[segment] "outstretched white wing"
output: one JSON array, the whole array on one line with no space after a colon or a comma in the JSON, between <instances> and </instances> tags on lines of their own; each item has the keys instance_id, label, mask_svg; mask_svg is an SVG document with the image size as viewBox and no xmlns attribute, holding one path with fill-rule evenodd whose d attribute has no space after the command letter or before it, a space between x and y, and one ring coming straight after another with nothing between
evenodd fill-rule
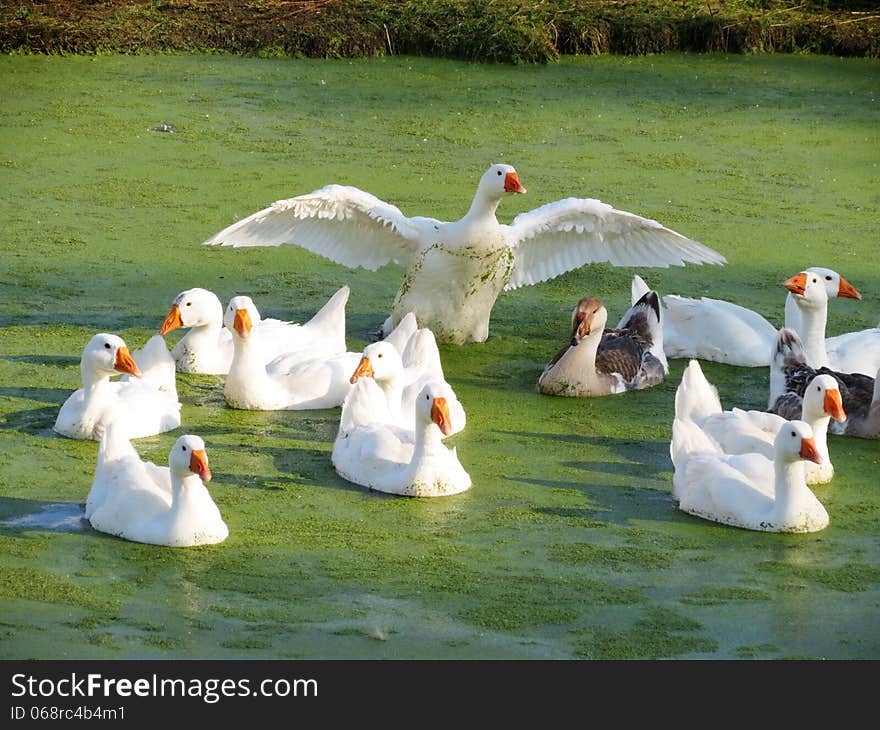
<instances>
[{"instance_id":1,"label":"outstretched white wing","mask_svg":"<svg viewBox=\"0 0 880 730\"><path fill-rule=\"evenodd\" d=\"M725 258L716 252L665 227L653 220L616 209L596 199L569 198L545 205L517 216L507 228L508 242L514 253L514 264L506 289L513 289L547 280L589 263L607 262L616 266L665 267L690 263L726 263Z\"/></svg>"},{"instance_id":2,"label":"outstretched white wing","mask_svg":"<svg viewBox=\"0 0 880 730\"><path fill-rule=\"evenodd\" d=\"M406 266L419 250L420 229L436 221L423 218L408 218L397 208L353 186L329 185L309 194L282 200L228 227L206 241L205 245L221 245L237 247L256 246L275 246L285 243L295 244L344 266L375 270L390 261Z\"/></svg>"}]
</instances>

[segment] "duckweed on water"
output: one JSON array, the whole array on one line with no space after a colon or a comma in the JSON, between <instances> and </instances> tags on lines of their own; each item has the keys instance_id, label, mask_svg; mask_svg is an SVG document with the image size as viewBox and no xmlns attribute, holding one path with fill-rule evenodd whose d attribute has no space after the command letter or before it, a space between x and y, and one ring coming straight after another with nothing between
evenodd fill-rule
<instances>
[{"instance_id":1,"label":"duckweed on water","mask_svg":"<svg viewBox=\"0 0 880 730\"><path fill-rule=\"evenodd\" d=\"M666 553L639 547L625 546L608 548L590 543L574 543L570 544L549 545L549 554L551 560L570 563L581 563L604 567L614 571L651 570L666 569L672 564L672 556Z\"/></svg>"},{"instance_id":2,"label":"duckweed on water","mask_svg":"<svg viewBox=\"0 0 880 730\"><path fill-rule=\"evenodd\" d=\"M656 607L643 611L643 617L637 620L632 629L625 631L616 631L598 627L586 632L586 637L576 643L576 655L583 659L640 658L660 659L678 657L684 655L702 655L717 651L719 643L710 637L690 635L703 629L702 625L667 609Z\"/></svg>"},{"instance_id":3,"label":"duckweed on water","mask_svg":"<svg viewBox=\"0 0 880 730\"><path fill-rule=\"evenodd\" d=\"M767 561L757 564L759 570L786 575L790 575L824 585L837 591L850 592L868 591L875 588L880 580L880 567L859 563L850 563L828 568L824 568L813 566L794 566L790 564L773 561Z\"/></svg>"}]
</instances>

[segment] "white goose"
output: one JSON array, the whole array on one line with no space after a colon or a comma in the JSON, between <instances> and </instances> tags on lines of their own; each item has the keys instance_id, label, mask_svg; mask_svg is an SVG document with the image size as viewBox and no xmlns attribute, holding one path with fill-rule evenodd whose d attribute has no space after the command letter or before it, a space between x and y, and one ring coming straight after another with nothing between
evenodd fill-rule
<instances>
[{"instance_id":1,"label":"white goose","mask_svg":"<svg viewBox=\"0 0 880 730\"><path fill-rule=\"evenodd\" d=\"M577 397L601 396L645 388L661 383L665 375L664 363L652 354L652 348L659 347L662 351L662 332L659 326L659 301L656 293L649 291L632 306L616 328L605 329L608 313L599 299L592 297L581 298L572 315L572 335L570 344L563 347L545 368L538 380L538 392L549 395Z\"/></svg>"},{"instance_id":2,"label":"white goose","mask_svg":"<svg viewBox=\"0 0 880 730\"><path fill-rule=\"evenodd\" d=\"M678 500L679 509L704 519L747 529L771 532L815 532L829 525L828 513L806 484L804 474L804 459L818 464L821 459L813 441L811 428L802 421L788 421L778 432L774 441L774 457L772 462L761 454L726 455L691 421L676 418L673 424L674 497Z\"/></svg>"},{"instance_id":3,"label":"white goose","mask_svg":"<svg viewBox=\"0 0 880 730\"><path fill-rule=\"evenodd\" d=\"M871 376L880 368L880 328L872 328L831 338L825 338L828 300L827 289L822 286L823 277L813 272L802 272L787 280L784 284L789 290L786 306L786 328L795 331L802 340L808 365L816 368L827 367L833 370L848 373L859 373ZM794 328L789 323L790 319L798 324ZM789 317L789 309L793 312Z\"/></svg>"},{"instance_id":4,"label":"white goose","mask_svg":"<svg viewBox=\"0 0 880 730\"><path fill-rule=\"evenodd\" d=\"M703 297L696 299L667 294L663 298L664 347L669 358L696 358L747 367L769 366L778 329L757 312L727 301ZM874 328L825 339L824 330L821 334L832 362L838 363L839 368L847 371L860 372L875 361L880 365L880 329ZM824 287L828 298L848 298L861 299L859 292L836 272L826 268L814 267L800 273L815 276ZM785 304L785 326L802 333L803 323L793 295L789 292ZM634 276L632 288L632 302L649 289L640 276Z\"/></svg>"},{"instance_id":5,"label":"white goose","mask_svg":"<svg viewBox=\"0 0 880 730\"><path fill-rule=\"evenodd\" d=\"M760 453L772 460L774 453L774 440L779 430L789 419L797 418L807 423L811 428L816 449L822 460L818 463L806 463L805 476L807 484L821 484L832 480L834 472L827 445L827 435L830 419L843 423L846 418L837 381L830 375L818 375L809 383L800 407L783 417L762 411L734 409L723 412L717 390L706 378L698 362L692 359L685 370L675 396L675 418L693 421L726 454Z\"/></svg>"},{"instance_id":6,"label":"white goose","mask_svg":"<svg viewBox=\"0 0 880 730\"><path fill-rule=\"evenodd\" d=\"M392 344L384 340L370 344L363 351L360 360L350 378L351 383L357 383L360 378L373 378L380 387L385 396L392 422L403 428L409 428L413 420L416 406L423 386L430 381L442 382L447 390L446 404L450 414L450 431L444 435L458 433L466 426L466 415L463 407L449 384L445 381L435 340L429 329L423 328L410 337L404 356L411 365L405 367L403 358Z\"/></svg>"},{"instance_id":7,"label":"white goose","mask_svg":"<svg viewBox=\"0 0 880 730\"><path fill-rule=\"evenodd\" d=\"M70 395L60 409L53 430L67 437L78 439L99 439L100 429L115 419L124 422L130 438L138 438L158 434L180 426L180 404L177 399L173 367L169 368L161 356L162 351L169 360L164 344L159 336L153 337L144 349L146 354L143 358L149 374L144 378L123 339L113 334L101 333L92 337L83 350L80 366L83 387ZM120 373L127 373L138 377L126 380L111 381L110 377Z\"/></svg>"},{"instance_id":8,"label":"white goose","mask_svg":"<svg viewBox=\"0 0 880 730\"><path fill-rule=\"evenodd\" d=\"M460 344L483 341L488 337L490 313L500 292L537 283L592 262L606 262L620 266L661 266L726 262L723 256L649 219L615 209L595 199L567 198L518 215L509 226L498 224L496 208L506 195L526 192L512 166L496 163L482 176L468 214L456 222L443 222L432 218L404 216L399 209L355 187L330 185L306 195L282 200L230 226L206 241L207 245L256 246L294 243L342 265L373 270L392 261L408 268L384 327L386 334L408 312L414 312L420 326L429 327L441 342Z\"/></svg>"},{"instance_id":9,"label":"white goose","mask_svg":"<svg viewBox=\"0 0 880 730\"><path fill-rule=\"evenodd\" d=\"M447 399L450 389L442 382L428 382L419 392L414 411L414 428L406 429L376 419L375 411L363 404L373 402L381 410L386 401L373 379L365 378L359 381L343 405L340 430L334 443L331 460L336 470L344 479L377 491L411 497L437 497L459 493L471 488L471 478L458 460L456 449L449 449L442 442L442 436L451 434L450 416Z\"/></svg>"},{"instance_id":10,"label":"white goose","mask_svg":"<svg viewBox=\"0 0 880 730\"><path fill-rule=\"evenodd\" d=\"M239 409L260 410L297 410L330 408L340 406L351 388L349 380L360 359L360 354L347 352L303 361L299 352L279 356L265 364L264 339L260 330L260 313L248 296L238 296L231 299L224 315L224 324L231 332L234 345L234 355L224 386L224 395L229 406Z\"/></svg>"},{"instance_id":11,"label":"white goose","mask_svg":"<svg viewBox=\"0 0 880 730\"><path fill-rule=\"evenodd\" d=\"M203 440L195 435L184 435L178 438L170 452L168 468L142 461L124 434L124 428L112 423L103 431L93 483L86 502L86 516L94 529L132 541L172 547L184 547L222 542L228 535L228 529L203 482L212 479Z\"/></svg>"},{"instance_id":12,"label":"white goose","mask_svg":"<svg viewBox=\"0 0 880 730\"><path fill-rule=\"evenodd\" d=\"M234 350L231 334L223 325L224 306L213 292L200 288L192 288L178 294L159 332L163 335L182 327L191 328L174 346L171 352L179 372L221 375L228 373ZM268 361L279 355L299 351L303 360L345 352L345 308L350 291L349 286L342 286L308 322L301 324L273 319L262 319L260 323L264 342L264 354Z\"/></svg>"}]
</instances>

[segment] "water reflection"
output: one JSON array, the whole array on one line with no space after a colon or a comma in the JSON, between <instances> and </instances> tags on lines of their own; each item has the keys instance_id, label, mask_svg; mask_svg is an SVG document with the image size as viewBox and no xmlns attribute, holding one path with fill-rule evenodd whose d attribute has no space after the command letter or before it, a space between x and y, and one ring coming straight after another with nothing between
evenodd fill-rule
<instances>
[{"instance_id":1,"label":"water reflection","mask_svg":"<svg viewBox=\"0 0 880 730\"><path fill-rule=\"evenodd\" d=\"M72 503L52 503L46 505L37 512L22 515L0 522L2 526L7 527L37 529L45 529L62 532L82 531L91 527L84 517L84 510L83 505Z\"/></svg>"}]
</instances>

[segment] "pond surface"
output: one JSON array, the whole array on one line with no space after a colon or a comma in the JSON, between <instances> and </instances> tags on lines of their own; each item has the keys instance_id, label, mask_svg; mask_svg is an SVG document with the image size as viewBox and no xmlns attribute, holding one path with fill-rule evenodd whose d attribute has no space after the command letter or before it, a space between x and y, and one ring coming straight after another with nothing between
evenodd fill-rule
<instances>
[{"instance_id":1,"label":"pond surface","mask_svg":"<svg viewBox=\"0 0 880 730\"><path fill-rule=\"evenodd\" d=\"M97 331L115 332L137 347L158 329L178 291L200 285L222 297L250 294L265 315L304 321L344 282L352 287L347 313L349 349L360 350L389 310L403 270L349 271L293 246L238 250L201 247L210 234L269 203L335 182L356 185L412 214L456 219L466 211L479 176L493 161L514 164L530 193L501 202L499 220L566 196L591 197L657 220L724 253L728 266L640 271L657 291L736 300L781 323L785 278L809 265L832 266L864 293L864 300L832 302L830 334L876 325L880 315L880 268L876 256L880 177L880 62L867 60L779 56L687 56L570 59L545 67L509 67L412 58L334 62L216 56L0 57L0 436L0 656L5 658L260 657L746 658L880 656L879 442L835 438L830 445L838 476L818 490L832 524L819 534L792 536L753 533L704 522L673 508L668 451L675 389L685 363L673 360L668 382L651 390L591 401L538 396L534 385L544 365L566 339L572 306L584 295L601 296L614 320L627 308L632 269L589 266L544 284L500 295L486 344L442 348L445 372L468 412L468 429L451 439L475 484L463 495L430 501L395 499L365 492L337 477L328 460L339 412L239 413L224 407L221 377L178 376L185 429L204 437L215 477L209 487L231 531L222 545L177 551L130 543L87 529L62 530L89 491L97 446L56 436L51 429L60 404L80 383L78 363L83 344ZM706 364L705 371L727 406L764 408L767 371ZM163 464L179 431L135 442L144 458Z\"/></svg>"}]
</instances>

